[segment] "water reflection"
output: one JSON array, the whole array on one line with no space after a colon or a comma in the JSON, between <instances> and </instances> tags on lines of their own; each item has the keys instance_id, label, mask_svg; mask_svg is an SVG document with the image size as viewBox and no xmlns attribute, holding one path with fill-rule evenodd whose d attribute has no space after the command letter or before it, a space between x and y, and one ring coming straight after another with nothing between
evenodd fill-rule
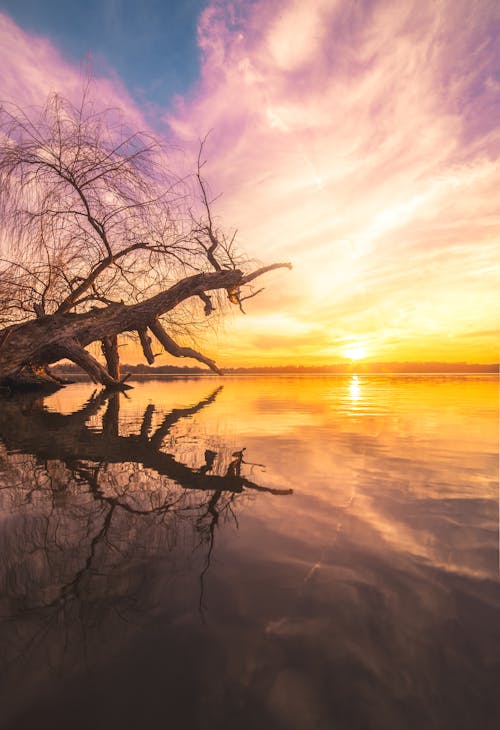
<instances>
[{"instance_id":1,"label":"water reflection","mask_svg":"<svg viewBox=\"0 0 500 730\"><path fill-rule=\"evenodd\" d=\"M191 448L191 467L163 448L173 429L214 403L222 388L217 388L195 405L160 413L155 425L155 405L147 404L137 433L120 434L120 393L94 393L81 409L64 414L48 411L42 398L31 394L0 399L0 437L6 450L1 456L2 567L0 572L2 631L2 669L14 686L40 649L51 652L51 673L58 675L88 661L89 645L104 641L99 648L105 656L105 645L115 643L117 630L122 639L134 624L143 624L158 611L157 580L158 558L163 558L162 570L188 574L193 562L199 575L199 607L202 612L204 583L213 553L217 525L228 520L237 521L238 501L257 491L280 496L291 494L291 489L268 488L249 478L255 466L244 459L245 447L235 450L222 442L215 448ZM113 639L102 639L112 629ZM165 573L160 581L165 589Z\"/></svg>"},{"instance_id":2,"label":"water reflection","mask_svg":"<svg viewBox=\"0 0 500 730\"><path fill-rule=\"evenodd\" d=\"M207 387L207 380L138 383L128 399L91 395L87 386L77 386L43 400L4 400L0 405L1 459L1 665L4 670L4 727L132 728L172 726L202 730L231 727L300 730L497 728L500 706L496 691L500 676L500 588L498 580L498 385L493 378L228 378L223 389Z\"/></svg>"},{"instance_id":3,"label":"water reflection","mask_svg":"<svg viewBox=\"0 0 500 730\"><path fill-rule=\"evenodd\" d=\"M355 402L360 399L360 385L358 376L354 375L351 379L349 386L350 396L352 401Z\"/></svg>"}]
</instances>

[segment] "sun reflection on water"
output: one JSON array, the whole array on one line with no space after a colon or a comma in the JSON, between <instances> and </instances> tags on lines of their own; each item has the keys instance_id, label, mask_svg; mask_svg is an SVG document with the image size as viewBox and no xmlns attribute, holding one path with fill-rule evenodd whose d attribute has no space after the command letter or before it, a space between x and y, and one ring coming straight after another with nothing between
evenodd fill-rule
<instances>
[{"instance_id":1,"label":"sun reflection on water","mask_svg":"<svg viewBox=\"0 0 500 730\"><path fill-rule=\"evenodd\" d=\"M355 403L360 400L361 394L361 388L359 378L357 375L353 375L350 381L349 385L350 399Z\"/></svg>"}]
</instances>

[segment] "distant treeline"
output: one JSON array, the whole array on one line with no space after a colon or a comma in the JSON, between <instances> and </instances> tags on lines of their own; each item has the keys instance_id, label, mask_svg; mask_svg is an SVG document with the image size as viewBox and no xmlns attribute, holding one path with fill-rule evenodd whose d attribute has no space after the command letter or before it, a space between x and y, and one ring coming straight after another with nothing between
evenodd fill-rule
<instances>
[{"instance_id":1,"label":"distant treeline","mask_svg":"<svg viewBox=\"0 0 500 730\"><path fill-rule=\"evenodd\" d=\"M269 367L263 366L232 368L223 369L226 374L301 374L385 373L499 373L499 364L478 364L462 362L451 363L435 362L399 362L379 363L356 363L339 363L326 366L291 366L287 365ZM124 364L121 371L139 375L203 375L212 373L205 368L197 367L166 365L154 367L142 364L130 365ZM79 367L71 363L61 363L54 368L55 372L79 374L83 372Z\"/></svg>"}]
</instances>

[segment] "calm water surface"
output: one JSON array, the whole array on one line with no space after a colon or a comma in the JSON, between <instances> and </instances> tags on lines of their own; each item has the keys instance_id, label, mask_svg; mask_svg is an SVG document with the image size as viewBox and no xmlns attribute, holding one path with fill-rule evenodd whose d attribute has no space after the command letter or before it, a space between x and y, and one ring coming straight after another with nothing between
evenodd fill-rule
<instances>
[{"instance_id":1,"label":"calm water surface","mask_svg":"<svg viewBox=\"0 0 500 730\"><path fill-rule=\"evenodd\" d=\"M498 382L494 377L283 377L181 379L140 382L125 396L99 394L79 383L48 397L0 398L0 727L12 729L154 729L405 730L495 728L500 726L500 597L498 527Z\"/></svg>"}]
</instances>

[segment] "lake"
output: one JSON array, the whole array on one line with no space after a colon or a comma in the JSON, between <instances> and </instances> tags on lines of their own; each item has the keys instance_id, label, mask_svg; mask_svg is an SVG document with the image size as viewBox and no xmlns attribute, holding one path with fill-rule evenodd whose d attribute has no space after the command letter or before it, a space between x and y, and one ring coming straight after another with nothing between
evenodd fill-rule
<instances>
[{"instance_id":1,"label":"lake","mask_svg":"<svg viewBox=\"0 0 500 730\"><path fill-rule=\"evenodd\" d=\"M16 729L141 729L399 730L497 728L500 722L500 603L498 493L498 378L491 376L281 376L143 380L125 394L108 396L81 382L43 398L26 395L0 399L0 610L1 728Z\"/></svg>"}]
</instances>

